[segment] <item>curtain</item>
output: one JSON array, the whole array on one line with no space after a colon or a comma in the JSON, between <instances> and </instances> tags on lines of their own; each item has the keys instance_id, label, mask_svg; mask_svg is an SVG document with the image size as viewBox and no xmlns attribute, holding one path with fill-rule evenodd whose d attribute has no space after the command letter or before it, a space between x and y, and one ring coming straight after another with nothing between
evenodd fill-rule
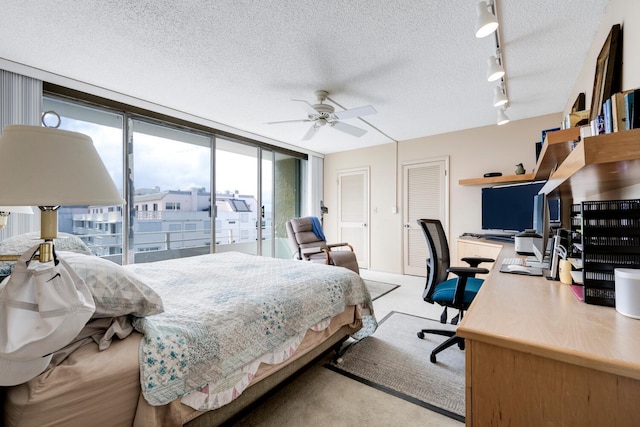
<instances>
[{"instance_id":1,"label":"curtain","mask_svg":"<svg viewBox=\"0 0 640 427\"><path fill-rule=\"evenodd\" d=\"M6 71L0 69L0 133L5 126L12 124L39 125L42 108L42 81ZM0 240L27 232L39 230L40 219L39 210L34 208L35 215L15 214L9 215L6 227L0 231ZM6 191L6 187L12 183L0 183L4 189L0 191Z\"/></svg>"}]
</instances>

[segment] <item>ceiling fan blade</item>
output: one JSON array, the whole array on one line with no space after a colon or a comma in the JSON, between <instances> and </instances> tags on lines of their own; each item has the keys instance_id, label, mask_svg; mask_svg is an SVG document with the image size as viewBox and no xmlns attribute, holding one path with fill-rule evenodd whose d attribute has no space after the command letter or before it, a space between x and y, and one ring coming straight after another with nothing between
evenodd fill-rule
<instances>
[{"instance_id":1,"label":"ceiling fan blade","mask_svg":"<svg viewBox=\"0 0 640 427\"><path fill-rule=\"evenodd\" d=\"M309 129L305 134L302 139L303 141L310 140L315 134L318 128L319 127L314 124Z\"/></svg>"},{"instance_id":2,"label":"ceiling fan blade","mask_svg":"<svg viewBox=\"0 0 640 427\"><path fill-rule=\"evenodd\" d=\"M341 122L334 122L330 125L336 129L349 134L356 137L360 137L367 133L367 131L363 129L354 126Z\"/></svg>"},{"instance_id":3,"label":"ceiling fan blade","mask_svg":"<svg viewBox=\"0 0 640 427\"><path fill-rule=\"evenodd\" d=\"M312 115L317 115L318 113L318 111L308 102L304 100L294 99L291 100L294 101L303 103L303 107L307 113L307 114Z\"/></svg>"},{"instance_id":4,"label":"ceiling fan blade","mask_svg":"<svg viewBox=\"0 0 640 427\"><path fill-rule=\"evenodd\" d=\"M377 113L374 107L370 105L367 106L359 107L338 112L334 112L334 116L341 120L346 119L358 117Z\"/></svg>"},{"instance_id":5,"label":"ceiling fan blade","mask_svg":"<svg viewBox=\"0 0 640 427\"><path fill-rule=\"evenodd\" d=\"M307 119L300 119L296 120L292 120L278 121L264 123L267 124L275 124L286 123L305 122L310 122L313 120Z\"/></svg>"}]
</instances>

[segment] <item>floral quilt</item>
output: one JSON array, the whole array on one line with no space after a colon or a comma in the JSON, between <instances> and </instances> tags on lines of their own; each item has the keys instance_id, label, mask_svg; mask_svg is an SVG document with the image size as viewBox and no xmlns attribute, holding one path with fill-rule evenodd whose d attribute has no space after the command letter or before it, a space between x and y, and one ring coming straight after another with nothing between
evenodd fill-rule
<instances>
[{"instance_id":1,"label":"floral quilt","mask_svg":"<svg viewBox=\"0 0 640 427\"><path fill-rule=\"evenodd\" d=\"M246 386L257 368L257 361L265 358L281 360L294 351L307 330L327 323L327 319L341 312L349 305L358 305L362 308L364 328L358 333L358 339L373 332L376 326L370 295L359 275L347 269L300 261L269 258L230 252L149 263L129 265L125 267L138 275L161 296L165 309L163 313L134 320L134 328L144 334L139 351L142 391L145 398L151 405L161 405L190 394L200 394L221 384L228 384L228 397L215 403L200 399L197 404L186 402L197 409L207 410L226 403L243 391L234 388L238 375L244 375Z\"/></svg>"}]
</instances>

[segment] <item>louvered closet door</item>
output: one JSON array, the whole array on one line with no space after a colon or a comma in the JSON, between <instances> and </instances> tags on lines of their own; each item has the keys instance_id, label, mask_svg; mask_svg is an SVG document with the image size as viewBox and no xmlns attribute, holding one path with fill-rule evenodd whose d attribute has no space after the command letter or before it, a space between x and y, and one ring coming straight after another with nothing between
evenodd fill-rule
<instances>
[{"instance_id":1,"label":"louvered closet door","mask_svg":"<svg viewBox=\"0 0 640 427\"><path fill-rule=\"evenodd\" d=\"M369 258L369 231L368 227L369 219L369 169L357 169L359 170L338 171L339 213L338 223L339 227L339 234L338 238L340 242L346 242L352 245L357 256L359 267L364 269L368 268Z\"/></svg>"},{"instance_id":2,"label":"louvered closet door","mask_svg":"<svg viewBox=\"0 0 640 427\"><path fill-rule=\"evenodd\" d=\"M403 213L404 217L404 274L426 276L426 261L428 254L425 237L416 220L421 218L434 219L440 219L446 232L448 230L447 192L448 188L447 181L447 159L430 161L403 165L404 183L403 193L404 205Z\"/></svg>"}]
</instances>

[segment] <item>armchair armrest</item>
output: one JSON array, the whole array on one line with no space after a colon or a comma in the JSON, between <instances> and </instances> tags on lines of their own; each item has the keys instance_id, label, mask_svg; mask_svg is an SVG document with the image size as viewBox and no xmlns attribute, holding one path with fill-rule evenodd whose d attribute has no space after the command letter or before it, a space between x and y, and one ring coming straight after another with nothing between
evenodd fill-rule
<instances>
[{"instance_id":1,"label":"armchair armrest","mask_svg":"<svg viewBox=\"0 0 640 427\"><path fill-rule=\"evenodd\" d=\"M467 263L472 267L478 267L479 264L484 263L490 263L495 262L495 260L490 258L476 257L465 257L460 259L462 260L462 261Z\"/></svg>"},{"instance_id":2,"label":"armchair armrest","mask_svg":"<svg viewBox=\"0 0 640 427\"><path fill-rule=\"evenodd\" d=\"M307 247L309 248L305 248L301 249L301 253L303 257L307 257L313 255L318 254L323 252L323 248L319 247Z\"/></svg>"},{"instance_id":3,"label":"armchair armrest","mask_svg":"<svg viewBox=\"0 0 640 427\"><path fill-rule=\"evenodd\" d=\"M335 247L339 247L348 246L349 248L352 252L354 251L353 246L348 243L344 242L342 243L337 243L327 244L327 247L330 249Z\"/></svg>"},{"instance_id":4,"label":"armchair armrest","mask_svg":"<svg viewBox=\"0 0 640 427\"><path fill-rule=\"evenodd\" d=\"M307 259L313 255L324 253L325 253L326 257L326 264L330 264L330 259L329 250L325 248L321 247L311 247L307 248L301 249L301 254L304 259Z\"/></svg>"}]
</instances>

